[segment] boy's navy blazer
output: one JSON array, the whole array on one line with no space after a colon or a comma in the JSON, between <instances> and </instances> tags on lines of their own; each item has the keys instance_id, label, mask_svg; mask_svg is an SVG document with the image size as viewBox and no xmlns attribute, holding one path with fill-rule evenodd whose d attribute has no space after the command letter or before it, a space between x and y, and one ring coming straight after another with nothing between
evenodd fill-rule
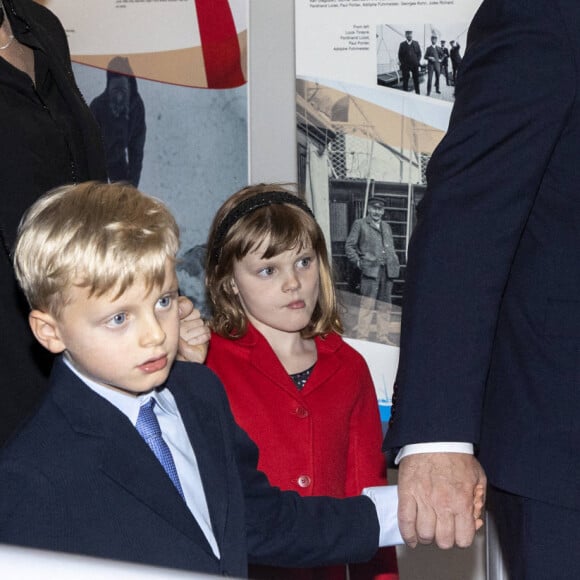
<instances>
[{"instance_id":1,"label":"boy's navy blazer","mask_svg":"<svg viewBox=\"0 0 580 580\"><path fill-rule=\"evenodd\" d=\"M256 446L233 420L223 388L215 375L202 365L176 362L166 384L176 401L196 453L214 532L222 557L217 560L195 520L152 452L124 414L81 382L59 358L53 369L50 389L39 411L0 455L0 542L225 575L246 576L247 560L282 565L311 565L370 559L377 548L379 530L375 507L366 496L337 501L329 498L303 498L270 486L265 476L256 469L258 453Z\"/></svg>"}]
</instances>

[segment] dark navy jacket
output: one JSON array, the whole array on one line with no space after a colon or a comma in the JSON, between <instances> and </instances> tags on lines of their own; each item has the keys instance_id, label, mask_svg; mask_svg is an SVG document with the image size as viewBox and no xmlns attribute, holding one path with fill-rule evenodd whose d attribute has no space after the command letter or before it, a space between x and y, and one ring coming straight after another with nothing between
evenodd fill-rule
<instances>
[{"instance_id":1,"label":"dark navy jacket","mask_svg":"<svg viewBox=\"0 0 580 580\"><path fill-rule=\"evenodd\" d=\"M0 455L0 542L210 573L245 577L248 560L264 563L299 566L371 559L377 548L379 531L375 506L366 496L346 499L306 498L270 486L265 476L257 470L258 449L233 420L223 387L213 372L201 365L176 362L166 385L174 396L195 451L208 504L213 529L222 558L216 559L203 533L156 458L125 415L82 383L61 360L56 360L49 391L39 411Z\"/></svg>"},{"instance_id":2,"label":"dark navy jacket","mask_svg":"<svg viewBox=\"0 0 580 580\"><path fill-rule=\"evenodd\" d=\"M580 104L580 3L575 0L484 0L472 23L456 89L456 98L448 132L433 155L428 168L428 188L419 209L419 221L411 241L404 299L400 361L392 420L385 443L387 447L427 441L466 441L475 443L490 482L508 492L580 509Z\"/></svg>"}]
</instances>

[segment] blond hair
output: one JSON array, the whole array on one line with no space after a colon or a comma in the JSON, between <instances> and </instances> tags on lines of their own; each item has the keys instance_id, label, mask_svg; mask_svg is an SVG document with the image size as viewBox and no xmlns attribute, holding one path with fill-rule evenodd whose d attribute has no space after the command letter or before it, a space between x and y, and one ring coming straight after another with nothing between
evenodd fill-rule
<instances>
[{"instance_id":1,"label":"blond hair","mask_svg":"<svg viewBox=\"0 0 580 580\"><path fill-rule=\"evenodd\" d=\"M179 230L174 218L166 207L159 201L142 193L132 186L124 183L106 184L95 182L88 182L77 185L60 187L49 192L37 200L25 214L20 224L14 254L14 265L17 278L31 307L58 316L67 299L67 291L73 286L88 288L89 294L99 296L115 290L117 298L139 277L143 277L150 288L164 284L166 260L174 260L179 247Z\"/></svg>"},{"instance_id":2,"label":"blond hair","mask_svg":"<svg viewBox=\"0 0 580 580\"><path fill-rule=\"evenodd\" d=\"M247 328L247 318L239 298L234 292L232 285L234 264L267 240L262 257L268 259L290 249L300 250L305 247L311 247L318 257L320 281L319 297L310 322L301 332L304 339L333 332L342 333L343 328L340 320L335 289L323 232L304 202L283 202L284 196L276 196L277 193L296 195L282 184L261 184L247 187L233 194L219 209L213 221L208 240L206 264L206 285L213 316L211 326L219 334L228 338L243 337ZM253 207L251 198L267 198L270 193L277 201Z\"/></svg>"}]
</instances>

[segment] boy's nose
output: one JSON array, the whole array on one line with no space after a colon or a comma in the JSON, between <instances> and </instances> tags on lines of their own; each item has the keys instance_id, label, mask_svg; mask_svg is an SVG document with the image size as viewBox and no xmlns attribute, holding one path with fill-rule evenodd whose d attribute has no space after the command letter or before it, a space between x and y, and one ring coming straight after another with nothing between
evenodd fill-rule
<instances>
[{"instance_id":1,"label":"boy's nose","mask_svg":"<svg viewBox=\"0 0 580 580\"><path fill-rule=\"evenodd\" d=\"M162 344L165 340L166 334L156 317L153 317L145 322L144 322L141 335L141 342L143 346L150 346Z\"/></svg>"}]
</instances>

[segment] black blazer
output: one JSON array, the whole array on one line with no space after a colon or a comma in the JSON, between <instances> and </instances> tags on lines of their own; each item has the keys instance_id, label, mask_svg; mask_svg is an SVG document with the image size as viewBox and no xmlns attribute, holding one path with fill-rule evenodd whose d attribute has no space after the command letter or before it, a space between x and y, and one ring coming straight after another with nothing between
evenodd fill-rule
<instances>
[{"instance_id":1,"label":"black blazer","mask_svg":"<svg viewBox=\"0 0 580 580\"><path fill-rule=\"evenodd\" d=\"M425 51L425 57L428 61L428 66L433 67L439 72L443 55L442 51L439 46L435 45L429 45ZM429 60L430 58L435 60Z\"/></svg>"},{"instance_id":2,"label":"black blazer","mask_svg":"<svg viewBox=\"0 0 580 580\"><path fill-rule=\"evenodd\" d=\"M485 0L472 22L448 132L433 155L428 168L428 188L419 209L419 221L411 241L404 300L400 360L392 419L385 442L388 447L426 441L468 441L477 444L480 458L491 482L507 491L580 509L580 420L580 96L580 3L575 0ZM530 44L542 58L529 59Z\"/></svg>"},{"instance_id":3,"label":"black blazer","mask_svg":"<svg viewBox=\"0 0 580 580\"><path fill-rule=\"evenodd\" d=\"M302 498L293 492L283 492L269 485L265 476L257 470L258 449L233 420L225 393L217 377L206 366L177 362L166 384L176 400L196 454L221 559L217 560L199 527L155 457L125 415L86 386L58 359L51 377L51 387L38 413L0 456L0 542L218 574L246 576L248 561L284 565L313 565L370 559L377 548L379 530L375 507L366 496L340 500L325 498Z\"/></svg>"},{"instance_id":4,"label":"black blazer","mask_svg":"<svg viewBox=\"0 0 580 580\"><path fill-rule=\"evenodd\" d=\"M401 42L399 46L398 55L399 61L402 67L412 68L418 66L420 62L422 53L421 54L421 49L417 41L413 40L409 44L406 40Z\"/></svg>"}]
</instances>

